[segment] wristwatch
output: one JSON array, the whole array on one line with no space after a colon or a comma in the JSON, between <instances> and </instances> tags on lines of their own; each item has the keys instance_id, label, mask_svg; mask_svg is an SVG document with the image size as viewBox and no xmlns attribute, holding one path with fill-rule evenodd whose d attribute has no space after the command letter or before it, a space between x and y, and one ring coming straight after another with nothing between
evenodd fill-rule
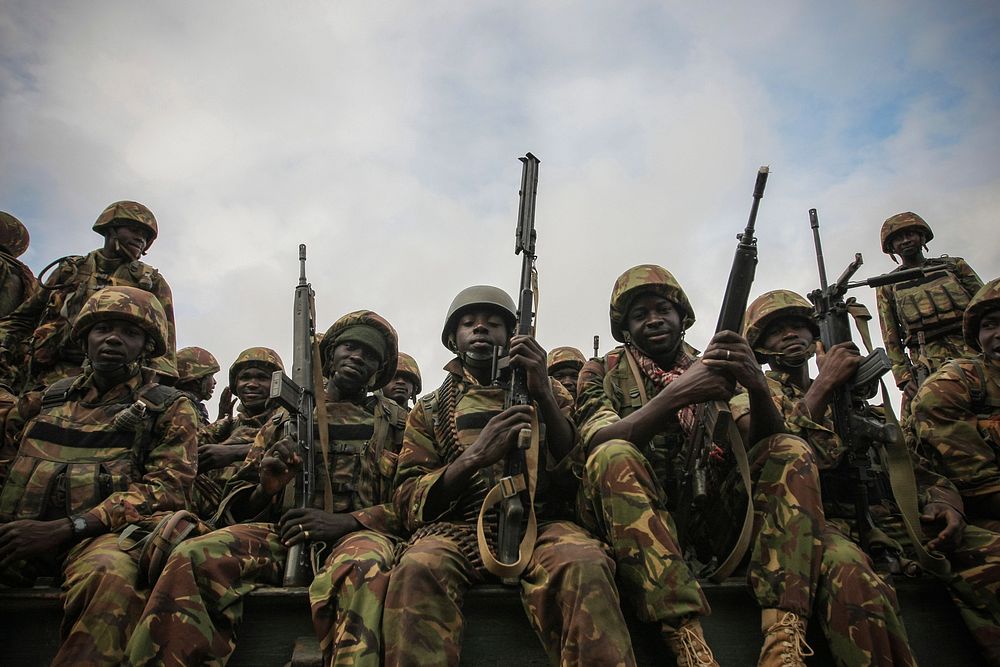
<instances>
[{"instance_id":1,"label":"wristwatch","mask_svg":"<svg viewBox=\"0 0 1000 667\"><path fill-rule=\"evenodd\" d=\"M76 515L69 517L71 524L74 537L78 539L83 538L88 525L86 519L81 515Z\"/></svg>"}]
</instances>

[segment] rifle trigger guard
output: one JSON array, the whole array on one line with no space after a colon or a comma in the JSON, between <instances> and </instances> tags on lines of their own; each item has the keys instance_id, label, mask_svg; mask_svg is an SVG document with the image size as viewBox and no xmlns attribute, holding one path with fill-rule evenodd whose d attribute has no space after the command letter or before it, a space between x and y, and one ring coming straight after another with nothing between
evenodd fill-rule
<instances>
[{"instance_id":1,"label":"rifle trigger guard","mask_svg":"<svg viewBox=\"0 0 1000 667\"><path fill-rule=\"evenodd\" d=\"M503 499L508 499L515 496L526 488L523 476L522 474L517 477L506 476L500 479L498 483L501 491Z\"/></svg>"}]
</instances>

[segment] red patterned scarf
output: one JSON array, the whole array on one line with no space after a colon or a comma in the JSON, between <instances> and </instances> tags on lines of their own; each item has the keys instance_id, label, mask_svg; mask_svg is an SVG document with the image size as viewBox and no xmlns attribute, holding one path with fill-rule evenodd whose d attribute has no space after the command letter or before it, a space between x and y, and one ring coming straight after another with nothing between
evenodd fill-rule
<instances>
[{"instance_id":1,"label":"red patterned scarf","mask_svg":"<svg viewBox=\"0 0 1000 667\"><path fill-rule=\"evenodd\" d=\"M666 371L659 367L652 359L645 355L634 345L629 344L628 349L635 359L642 373L652 381L661 391L688 369L696 361L689 356L680 351L674 365L670 370ZM678 410L677 416L685 435L689 436L693 433L695 426L695 409L693 405L689 405ZM636 381L642 381L640 377Z\"/></svg>"}]
</instances>

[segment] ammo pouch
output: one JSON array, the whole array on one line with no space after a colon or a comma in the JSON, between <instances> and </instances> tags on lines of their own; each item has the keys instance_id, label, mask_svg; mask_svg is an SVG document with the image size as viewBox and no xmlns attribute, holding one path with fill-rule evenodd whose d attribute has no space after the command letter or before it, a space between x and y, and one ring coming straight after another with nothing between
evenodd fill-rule
<instances>
[{"instance_id":1,"label":"ammo pouch","mask_svg":"<svg viewBox=\"0 0 1000 667\"><path fill-rule=\"evenodd\" d=\"M898 284L893 288L897 314L903 333L904 343L911 348L917 344L917 331L924 331L928 338L938 337L961 330L962 319L971 297L965 290L948 264L942 264L930 269L925 276L914 280Z\"/></svg>"}]
</instances>

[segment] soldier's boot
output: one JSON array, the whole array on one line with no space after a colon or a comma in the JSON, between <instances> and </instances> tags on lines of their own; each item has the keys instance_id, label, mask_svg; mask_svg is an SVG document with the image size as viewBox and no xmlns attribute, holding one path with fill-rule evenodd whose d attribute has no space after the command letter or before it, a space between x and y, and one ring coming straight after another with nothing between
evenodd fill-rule
<instances>
[{"instance_id":1,"label":"soldier's boot","mask_svg":"<svg viewBox=\"0 0 1000 667\"><path fill-rule=\"evenodd\" d=\"M677 667L719 667L710 648L706 643L700 621L696 619L691 619L676 628L666 624L662 625L664 638L668 646L676 657Z\"/></svg>"},{"instance_id":2,"label":"soldier's boot","mask_svg":"<svg viewBox=\"0 0 1000 667\"><path fill-rule=\"evenodd\" d=\"M805 667L804 658L815 654L806 641L806 620L794 612L777 609L763 609L762 614L762 631L764 635L764 642L757 667Z\"/></svg>"}]
</instances>

